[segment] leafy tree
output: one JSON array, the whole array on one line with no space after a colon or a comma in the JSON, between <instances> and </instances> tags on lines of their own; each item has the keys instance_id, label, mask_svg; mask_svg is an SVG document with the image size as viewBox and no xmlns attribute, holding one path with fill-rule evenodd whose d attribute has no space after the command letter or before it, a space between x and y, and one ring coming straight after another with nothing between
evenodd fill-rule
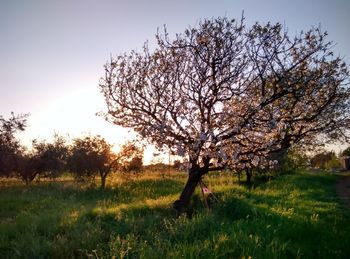
<instances>
[{"instance_id":1,"label":"leafy tree","mask_svg":"<svg viewBox=\"0 0 350 259\"><path fill-rule=\"evenodd\" d=\"M28 116L27 114L21 115L16 115L13 113L11 113L11 117L8 119L3 118L5 117L0 116L0 176L4 176L8 177L12 175L16 171L18 171L18 163L19 163L18 159L23 151L23 147L21 147L20 142L15 138L15 133L19 131L24 131L26 126L26 121Z\"/></svg>"},{"instance_id":2,"label":"leafy tree","mask_svg":"<svg viewBox=\"0 0 350 259\"><path fill-rule=\"evenodd\" d=\"M329 170L338 170L342 168L343 167L342 163L339 158L338 158L335 156L330 159L332 160L327 161L327 162L325 166L326 169Z\"/></svg>"},{"instance_id":3,"label":"leafy tree","mask_svg":"<svg viewBox=\"0 0 350 259\"><path fill-rule=\"evenodd\" d=\"M316 154L316 155L312 157L310 162L312 167L321 169L326 170L333 170L342 168L342 164L341 162L334 152L328 152L324 151L324 152Z\"/></svg>"},{"instance_id":4,"label":"leafy tree","mask_svg":"<svg viewBox=\"0 0 350 259\"><path fill-rule=\"evenodd\" d=\"M40 171L51 178L55 178L61 175L66 169L66 165L68 157L68 146L64 137L59 135L55 134L52 143L45 141L33 140L33 151L38 162L37 163L40 168Z\"/></svg>"},{"instance_id":5,"label":"leafy tree","mask_svg":"<svg viewBox=\"0 0 350 259\"><path fill-rule=\"evenodd\" d=\"M319 140L331 140L345 134L349 124L349 73L346 64L339 58L333 56L332 43L325 40L328 33L323 33L316 28L292 37L288 33L279 23L275 24L268 23L264 25L257 23L250 28L245 27L243 19L239 22L225 18L200 21L197 27L191 27L171 40L166 30L156 35L158 47L151 51L146 44L141 52L134 51L112 58L105 66L105 74L100 83L100 89L105 98L108 111L104 116L114 124L133 129L143 137L160 149L169 150L173 153L187 158L189 169L188 180L179 198L173 206L179 211L183 211L202 176L211 171L223 168L230 168L238 170L273 167L276 161L269 159L272 154L288 148L294 143L314 144Z\"/></svg>"},{"instance_id":6,"label":"leafy tree","mask_svg":"<svg viewBox=\"0 0 350 259\"><path fill-rule=\"evenodd\" d=\"M304 169L310 164L309 157L307 156L305 151L310 149L303 150L305 149L303 148L298 145L295 145L287 149L281 150L280 152L271 154L272 155L268 158L271 160L276 161L279 163L271 170L266 170L271 172L272 173L276 174L287 173L293 173L299 170L303 170ZM257 171L260 173L264 173L265 171L258 168Z\"/></svg>"},{"instance_id":7,"label":"leafy tree","mask_svg":"<svg viewBox=\"0 0 350 259\"><path fill-rule=\"evenodd\" d=\"M35 179L35 177L44 171L41 163L38 157L35 153L28 153L22 152L21 154L17 156L16 175L18 177L28 185Z\"/></svg>"},{"instance_id":8,"label":"leafy tree","mask_svg":"<svg viewBox=\"0 0 350 259\"><path fill-rule=\"evenodd\" d=\"M293 172L297 170L304 169L308 166L309 162L309 159L307 155L297 148L293 147L294 148L289 148L286 153L281 164L281 167L282 171L287 172Z\"/></svg>"},{"instance_id":9,"label":"leafy tree","mask_svg":"<svg viewBox=\"0 0 350 259\"><path fill-rule=\"evenodd\" d=\"M52 143L45 141L33 140L33 145L31 150L27 150L21 149L21 152L17 153L16 158L16 165L15 172L16 176L20 178L28 185L34 180L37 175L41 175L46 176L53 178L58 177L66 168L66 163L68 155L68 147L64 138L58 135L54 135L54 139Z\"/></svg>"},{"instance_id":10,"label":"leafy tree","mask_svg":"<svg viewBox=\"0 0 350 259\"><path fill-rule=\"evenodd\" d=\"M94 136L86 136L82 138L77 138L73 140L73 143L70 151L70 155L68 159L68 166L71 171L75 173L76 177L82 179L91 177L95 177L96 174L99 174L101 181L101 188L104 188L106 183L106 179L109 173L114 169L116 164L115 162L116 156L111 150L112 146L102 137L98 135Z\"/></svg>"},{"instance_id":11,"label":"leafy tree","mask_svg":"<svg viewBox=\"0 0 350 259\"><path fill-rule=\"evenodd\" d=\"M128 163L126 167L124 167L124 170L128 172L133 172L137 173L141 171L143 167L143 158L139 156L135 156L137 157L133 157Z\"/></svg>"},{"instance_id":12,"label":"leafy tree","mask_svg":"<svg viewBox=\"0 0 350 259\"><path fill-rule=\"evenodd\" d=\"M331 160L335 160L336 158L336 156L334 152L327 152L323 151L325 152L319 153L317 154L312 157L310 161L312 167L322 169L327 169L327 162L328 164Z\"/></svg>"},{"instance_id":13,"label":"leafy tree","mask_svg":"<svg viewBox=\"0 0 350 259\"><path fill-rule=\"evenodd\" d=\"M136 173L141 171L143 167L143 148L139 147L135 141L129 141L121 146L121 150L118 152L117 157L119 170L123 172L132 172Z\"/></svg>"}]
</instances>

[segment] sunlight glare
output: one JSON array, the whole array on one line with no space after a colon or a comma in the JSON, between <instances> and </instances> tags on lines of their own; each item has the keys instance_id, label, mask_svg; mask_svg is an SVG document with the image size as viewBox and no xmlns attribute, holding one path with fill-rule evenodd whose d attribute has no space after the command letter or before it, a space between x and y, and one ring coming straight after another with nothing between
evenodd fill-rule
<instances>
[{"instance_id":1,"label":"sunlight glare","mask_svg":"<svg viewBox=\"0 0 350 259\"><path fill-rule=\"evenodd\" d=\"M96 113L105 110L105 106L103 98L97 89L91 89L88 88L76 90L58 98L48 106L30 116L28 120L28 128L24 132L18 135L27 147L31 147L31 141L36 138L41 139L51 140L55 132L61 134L70 140L83 135L91 134L93 135L98 134L107 139L108 142L114 145L113 149L116 153L120 150L119 146L129 140L135 139L136 134L129 130L112 124L104 120L104 118L97 116ZM149 145L145 150L144 157L144 163L148 164L152 161L155 148ZM166 162L167 155L162 156L164 162Z\"/></svg>"}]
</instances>

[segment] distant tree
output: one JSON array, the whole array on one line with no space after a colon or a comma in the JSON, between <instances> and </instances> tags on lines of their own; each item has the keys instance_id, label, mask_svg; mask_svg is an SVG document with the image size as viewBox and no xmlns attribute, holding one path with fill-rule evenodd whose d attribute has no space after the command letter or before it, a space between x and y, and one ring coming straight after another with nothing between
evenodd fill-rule
<instances>
[{"instance_id":1,"label":"distant tree","mask_svg":"<svg viewBox=\"0 0 350 259\"><path fill-rule=\"evenodd\" d=\"M26 183L28 186L35 178L35 177L44 171L39 159L36 155L35 153L27 153L23 152L17 157L16 176Z\"/></svg>"},{"instance_id":2,"label":"distant tree","mask_svg":"<svg viewBox=\"0 0 350 259\"><path fill-rule=\"evenodd\" d=\"M343 168L342 162L341 161L338 157L334 156L325 164L325 169L330 170L338 170Z\"/></svg>"},{"instance_id":3,"label":"distant tree","mask_svg":"<svg viewBox=\"0 0 350 259\"><path fill-rule=\"evenodd\" d=\"M129 173L130 172L138 173L138 172L142 171L143 165L143 149L137 145L138 144L134 141L129 141L121 146L121 148L117 155L118 162L119 168L120 171Z\"/></svg>"},{"instance_id":4,"label":"distant tree","mask_svg":"<svg viewBox=\"0 0 350 259\"><path fill-rule=\"evenodd\" d=\"M281 164L281 170L285 172L293 172L297 170L305 169L309 164L309 157L301 150L296 147L292 147L294 148L289 148L282 159Z\"/></svg>"},{"instance_id":5,"label":"distant tree","mask_svg":"<svg viewBox=\"0 0 350 259\"><path fill-rule=\"evenodd\" d=\"M309 164L310 163L310 159L306 154L304 148L301 147L297 145L295 145L287 149L282 150L279 152L271 154L270 158L268 159L275 161L277 161L277 164L272 170L268 169L272 173L278 174L285 173L291 173L296 172L296 171L305 169ZM258 168L257 172L261 172L262 171Z\"/></svg>"},{"instance_id":6,"label":"distant tree","mask_svg":"<svg viewBox=\"0 0 350 259\"><path fill-rule=\"evenodd\" d=\"M178 160L174 160L173 165L174 168L179 171L183 170L184 167L182 162L181 161L177 159Z\"/></svg>"},{"instance_id":7,"label":"distant tree","mask_svg":"<svg viewBox=\"0 0 350 259\"><path fill-rule=\"evenodd\" d=\"M0 116L0 176L4 176L8 177L14 174L18 169L19 158L23 151L23 147L20 144L19 140L15 136L15 132L25 131L26 123L28 115L27 114L17 115L11 112L11 117L8 119L3 118L5 117Z\"/></svg>"},{"instance_id":8,"label":"distant tree","mask_svg":"<svg viewBox=\"0 0 350 259\"><path fill-rule=\"evenodd\" d=\"M249 169L253 166L261 168L274 167L275 161L269 159L270 155L288 148L294 143L314 144L319 140L331 140L344 135L350 124L349 96L350 96L348 67L339 57L333 58L332 43L325 40L327 35L316 28L292 37L281 24L256 24L246 29L243 19L239 22L225 18L200 21L197 27L191 27L171 40L166 30L156 35L158 47L151 51L146 44L141 52L134 51L112 58L105 66L105 74L100 83L100 89L105 98L108 111L104 116L115 124L132 129L160 149L169 150L173 153L187 158L189 167L188 180L179 198L173 206L179 211L183 211L201 178L210 171L226 168L241 170Z\"/></svg>"},{"instance_id":9,"label":"distant tree","mask_svg":"<svg viewBox=\"0 0 350 259\"><path fill-rule=\"evenodd\" d=\"M323 151L325 152L319 153L317 154L312 157L310 161L312 167L322 169L327 169L327 162L328 164L331 160L335 160L336 158L336 156L334 152L329 152Z\"/></svg>"},{"instance_id":10,"label":"distant tree","mask_svg":"<svg viewBox=\"0 0 350 259\"><path fill-rule=\"evenodd\" d=\"M77 138L73 140L73 143L70 151L70 155L68 159L68 167L75 175L78 179L82 179L91 177L95 177L95 175L99 175L101 180L101 188L104 188L106 184L106 179L110 172L115 168L116 164L116 158L115 154L111 151L112 146L102 137L98 135L94 136L86 136L82 138Z\"/></svg>"},{"instance_id":11,"label":"distant tree","mask_svg":"<svg viewBox=\"0 0 350 259\"><path fill-rule=\"evenodd\" d=\"M66 169L69 148L64 137L57 134L55 134L52 143L45 141L33 140L33 151L35 154L36 160L42 174L51 178L55 178L61 175Z\"/></svg>"},{"instance_id":12,"label":"distant tree","mask_svg":"<svg viewBox=\"0 0 350 259\"><path fill-rule=\"evenodd\" d=\"M143 165L143 158L139 156L135 157L133 157L128 163L126 167L123 169L129 172L133 172L137 173L142 171Z\"/></svg>"},{"instance_id":13,"label":"distant tree","mask_svg":"<svg viewBox=\"0 0 350 259\"><path fill-rule=\"evenodd\" d=\"M64 138L58 135L54 135L54 139L52 143L45 141L33 140L32 149L28 150L21 149L21 152L18 153L16 157L16 162L15 175L24 181L27 185L31 183L38 175L54 178L59 176L66 168L66 163L68 155L68 147Z\"/></svg>"}]
</instances>

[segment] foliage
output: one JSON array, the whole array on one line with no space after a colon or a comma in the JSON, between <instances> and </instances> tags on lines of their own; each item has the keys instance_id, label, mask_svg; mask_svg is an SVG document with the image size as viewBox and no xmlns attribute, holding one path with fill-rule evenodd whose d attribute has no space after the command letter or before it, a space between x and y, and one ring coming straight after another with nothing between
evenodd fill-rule
<instances>
[{"instance_id":1,"label":"foliage","mask_svg":"<svg viewBox=\"0 0 350 259\"><path fill-rule=\"evenodd\" d=\"M150 172L160 173L164 172L162 173L169 171L169 165L167 164L165 164L161 162L156 162L158 163L154 163L147 165L144 166L145 171Z\"/></svg>"},{"instance_id":2,"label":"foliage","mask_svg":"<svg viewBox=\"0 0 350 259\"><path fill-rule=\"evenodd\" d=\"M66 141L63 137L58 135L54 135L54 138L52 143L45 141L33 140L32 149L29 150L21 149L17 153L14 161L15 167L15 171L13 175L20 178L27 184L31 183L38 175L46 177L55 178L62 174L66 169L66 164L68 153L68 146L66 145Z\"/></svg>"},{"instance_id":3,"label":"foliage","mask_svg":"<svg viewBox=\"0 0 350 259\"><path fill-rule=\"evenodd\" d=\"M340 160L336 157L332 157L331 160L327 161L325 167L325 169L330 170L338 170L343 168L343 166Z\"/></svg>"},{"instance_id":4,"label":"foliage","mask_svg":"<svg viewBox=\"0 0 350 259\"><path fill-rule=\"evenodd\" d=\"M211 171L226 167L240 170L253 167L265 168L274 166L274 161L269 160L269 155L288 148L295 143L315 144L319 139L330 140L342 136L349 127L350 112L349 105L349 73L346 64L339 58L333 56L332 43L325 40L328 35L315 28L291 38L281 24L261 24L257 23L250 28L245 27L243 17L240 21L219 18L200 21L197 27L191 27L171 40L166 30L156 35L158 46L154 51L150 51L146 43L141 53L135 51L112 58L105 66L105 74L100 83L100 89L105 98L108 111L104 116L116 125L131 128L157 147L166 149L177 155L186 156L189 161L189 179L176 207L184 207L201 177ZM320 133L323 137L317 138Z\"/></svg>"},{"instance_id":5,"label":"foliage","mask_svg":"<svg viewBox=\"0 0 350 259\"><path fill-rule=\"evenodd\" d=\"M17 115L17 116L13 113L11 113L11 116L8 120L0 116L0 176L8 176L6 177L12 176L14 172L18 170L17 165L19 156L24 151L19 142L15 137L15 133L19 131L24 131L26 125L26 121L28 116L27 114Z\"/></svg>"},{"instance_id":6,"label":"foliage","mask_svg":"<svg viewBox=\"0 0 350 259\"><path fill-rule=\"evenodd\" d=\"M330 166L334 165L338 162L334 162L337 160L337 158L334 152L330 152L324 151L322 152L317 154L312 157L310 161L312 167L322 169L331 169L328 167ZM329 166L327 164L329 163ZM332 162L329 161L334 161Z\"/></svg>"},{"instance_id":7,"label":"foliage","mask_svg":"<svg viewBox=\"0 0 350 259\"><path fill-rule=\"evenodd\" d=\"M29 184L34 180L37 175L44 172L44 168L41 162L35 153L27 153L23 152L17 156L16 161L17 159L16 168L16 176L18 177L28 185Z\"/></svg>"},{"instance_id":8,"label":"foliage","mask_svg":"<svg viewBox=\"0 0 350 259\"><path fill-rule=\"evenodd\" d=\"M347 258L350 253L348 242L350 238L350 211L340 206L334 186L338 178L333 175L315 175L301 174L285 175L263 184L257 185L253 188L237 185L230 174L210 174L205 180L221 201L210 212L206 211L200 201L200 195L197 189L193 205L194 213L191 218L174 216L170 208L185 180L186 175L173 173L170 179L153 173L124 182L122 178L111 179L116 183L108 189L85 188L72 184L72 179L62 177L55 182L40 182L27 187L17 181L1 179L0 188L0 252L2 258L74 258L78 257L121 258L267 258Z\"/></svg>"},{"instance_id":9,"label":"foliage","mask_svg":"<svg viewBox=\"0 0 350 259\"><path fill-rule=\"evenodd\" d=\"M38 165L40 166L40 170L43 175L44 176L52 178L55 178L59 176L66 170L66 166L68 155L69 148L64 137L57 134L55 134L53 138L53 142L52 143L45 141L33 140L33 151L34 155L38 161Z\"/></svg>"},{"instance_id":10,"label":"foliage","mask_svg":"<svg viewBox=\"0 0 350 259\"><path fill-rule=\"evenodd\" d=\"M120 171L129 173L132 172L137 173L141 171L142 171L143 165L143 148L139 146L138 145L135 141L129 141L121 146L121 148L117 155L119 168L118 168Z\"/></svg>"},{"instance_id":11,"label":"foliage","mask_svg":"<svg viewBox=\"0 0 350 259\"><path fill-rule=\"evenodd\" d=\"M105 186L107 176L116 165L114 162L116 158L115 154L111 150L112 146L102 137L98 135L94 136L87 136L80 138L73 139L73 143L70 151L70 155L68 159L68 166L70 170L74 173L77 179L81 179L92 178L98 174L101 179L101 187L104 188Z\"/></svg>"},{"instance_id":12,"label":"foliage","mask_svg":"<svg viewBox=\"0 0 350 259\"><path fill-rule=\"evenodd\" d=\"M143 167L143 158L138 156L137 157L133 157L127 165L127 166L122 169L126 171L129 172L136 172L136 173L141 171Z\"/></svg>"},{"instance_id":13,"label":"foliage","mask_svg":"<svg viewBox=\"0 0 350 259\"><path fill-rule=\"evenodd\" d=\"M294 148L289 148L286 152L281 163L281 165L280 169L282 172L289 173L298 171L306 169L309 164L309 159L307 155L301 150L296 147L292 147Z\"/></svg>"}]
</instances>

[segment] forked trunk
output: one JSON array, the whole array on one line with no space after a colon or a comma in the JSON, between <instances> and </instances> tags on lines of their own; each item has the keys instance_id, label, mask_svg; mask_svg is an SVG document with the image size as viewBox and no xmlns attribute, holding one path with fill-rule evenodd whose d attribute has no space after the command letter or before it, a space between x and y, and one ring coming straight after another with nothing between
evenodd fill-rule
<instances>
[{"instance_id":1,"label":"forked trunk","mask_svg":"<svg viewBox=\"0 0 350 259\"><path fill-rule=\"evenodd\" d=\"M31 183L35 178L38 174L38 172L34 171L36 172L26 171L22 177L22 180L23 178L27 186L31 184Z\"/></svg>"},{"instance_id":2,"label":"forked trunk","mask_svg":"<svg viewBox=\"0 0 350 259\"><path fill-rule=\"evenodd\" d=\"M179 198L179 199L174 202L173 207L179 214L182 213L186 212L186 208L189 204L191 198L194 192L196 187L201 179L201 175L202 177L206 172L198 168L199 169L190 169L190 170L187 181L183 190Z\"/></svg>"}]
</instances>

